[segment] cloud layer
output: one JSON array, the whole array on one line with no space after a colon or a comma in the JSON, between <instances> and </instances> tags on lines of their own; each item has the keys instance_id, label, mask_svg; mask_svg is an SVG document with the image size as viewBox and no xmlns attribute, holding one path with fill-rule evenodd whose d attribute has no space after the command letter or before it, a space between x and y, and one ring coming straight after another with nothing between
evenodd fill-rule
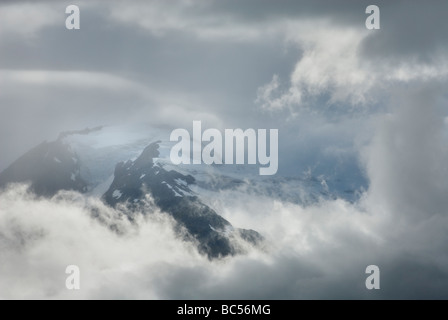
<instances>
[{"instance_id":1,"label":"cloud layer","mask_svg":"<svg viewBox=\"0 0 448 320\"><path fill-rule=\"evenodd\" d=\"M268 251L251 250L247 255L211 262L198 255L192 245L179 241L172 229L172 222L152 207L153 213L134 226L121 217L123 212L105 207L99 200L65 192L52 199L36 199L21 185L0 193L0 289L0 298L246 298L448 298L447 228L448 134L446 84L448 71L446 6L443 2L376 1L381 10L381 30L369 31L364 28L366 1L280 1L189 1L180 0L168 5L163 1L138 1L125 5L120 1L81 1L81 29L78 33L65 30L65 5L59 2L4 1L0 5L0 111L0 171L29 148L64 131L101 125L143 122L156 126L189 128L193 120L201 120L210 128L280 128L280 174L298 176L304 173L346 181L355 173L364 172L369 186L359 201L323 200L307 207L240 190L216 193L209 200L219 213L239 227L254 228L268 238ZM367 291L364 285L366 265L377 264L381 270L381 291ZM65 266L79 264L82 276L80 292L65 289ZM100 215L102 223L91 217L92 207ZM119 234L110 230L111 224L120 230Z\"/></svg>"},{"instance_id":2,"label":"cloud layer","mask_svg":"<svg viewBox=\"0 0 448 320\"><path fill-rule=\"evenodd\" d=\"M11 289L2 293L2 298L68 298L231 299L307 299L446 298L448 294L448 257L446 253L448 221L446 215L446 192L447 129L443 114L445 100L432 99L438 86L434 84L419 91L405 90L396 99L392 113L377 119L376 132L369 146L361 150L371 182L369 189L357 203L349 203L343 200L322 200L312 205L302 206L257 194L249 194L236 190L223 191L211 196L211 205L237 226L256 229L266 237L268 245L266 251L252 250L246 255L212 262L198 255L194 248L174 235L172 222L154 208L148 217L139 219L138 225L130 225L120 212L105 207L100 201L72 193L63 193L50 200L38 199L27 193L25 186L16 186L0 194L0 234L2 238L0 284ZM65 289L65 267L72 264L80 266L82 289L76 292ZM381 290L371 292L365 288L365 268L371 264L379 265L381 272ZM92 207L100 218L101 223L91 217ZM109 225L115 225L120 234L110 231Z\"/></svg>"}]
</instances>

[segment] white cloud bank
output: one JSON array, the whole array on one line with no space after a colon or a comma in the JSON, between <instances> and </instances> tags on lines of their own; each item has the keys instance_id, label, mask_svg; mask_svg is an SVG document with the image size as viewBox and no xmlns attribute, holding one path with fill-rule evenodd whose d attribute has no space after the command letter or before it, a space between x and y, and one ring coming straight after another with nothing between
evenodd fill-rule
<instances>
[{"instance_id":1,"label":"white cloud bank","mask_svg":"<svg viewBox=\"0 0 448 320\"><path fill-rule=\"evenodd\" d=\"M358 202L352 204L340 199L327 200L305 207L259 195L250 195L234 191L217 193L213 206L236 226L255 229L266 237L269 249L266 253L254 250L245 255L212 262L197 254L193 246L176 238L170 220L157 213L139 221L138 226L133 226L120 217L119 212L106 207L97 200L70 193L64 193L50 200L32 198L22 185L0 194L0 233L1 243L0 288L7 288L0 292L0 298L58 298L193 299L225 299L378 298L446 298L448 294L448 234L447 199L447 129L442 115L446 101L431 100L435 86L419 91L412 89L403 93L406 99L398 98L395 113L379 118L375 136L370 146L362 151L371 183L370 188ZM65 266L73 264L81 267L81 291L68 291L65 287ZM379 265L381 272L381 290L371 292L365 288L365 267L371 264ZM92 206L106 224L116 224L122 235L116 234L89 216Z\"/></svg>"},{"instance_id":2,"label":"white cloud bank","mask_svg":"<svg viewBox=\"0 0 448 320\"><path fill-rule=\"evenodd\" d=\"M366 214L362 215L352 206L342 201L327 203L307 209L266 199L262 218L254 225L268 237L271 248L268 253L253 251L247 255L211 262L198 254L193 246L178 239L174 234L170 220L156 213L140 220L138 226L132 226L115 211L106 207L96 200L69 193L62 194L51 200L37 199L27 193L25 186L18 186L1 194L0 225L1 250L0 283L3 289L0 295L3 299L19 298L82 299L105 298L146 299L169 298L242 298L266 297L277 298L300 298L322 294L318 288L327 282L348 280L347 285L354 289L362 283L363 261L381 247L381 240L372 231L376 226L375 218ZM81 272L81 291L70 291L65 288L65 268L69 265L79 265ZM90 217L90 210L93 206L107 224L116 224L123 234L119 235ZM260 199L251 199L248 205L250 212L259 209ZM351 279L348 271L357 269L358 275ZM239 220L248 214L240 209L234 213L241 215ZM366 245L371 251L362 250Z\"/></svg>"}]
</instances>

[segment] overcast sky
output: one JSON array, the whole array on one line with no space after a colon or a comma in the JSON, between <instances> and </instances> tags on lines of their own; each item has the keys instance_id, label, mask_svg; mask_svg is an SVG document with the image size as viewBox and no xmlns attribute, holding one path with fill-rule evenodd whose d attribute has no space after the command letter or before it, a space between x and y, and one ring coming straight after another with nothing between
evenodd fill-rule
<instances>
[{"instance_id":1,"label":"overcast sky","mask_svg":"<svg viewBox=\"0 0 448 320\"><path fill-rule=\"evenodd\" d=\"M42 141L56 139L58 132L102 125L143 123L164 128L191 128L192 120L202 120L205 127L228 128L279 128L279 174L301 174L307 167L328 162L363 172L368 182L368 192L362 202L347 208L337 203L326 204L312 210L329 214L326 209L338 212L331 220L352 221L345 227L316 223L323 232L329 232L355 263L348 268L341 259L329 255L348 272L326 273L331 285L323 285L311 266L319 265L327 271L324 260L331 245L312 255L310 266L281 253L274 265L284 267L284 277L273 283L269 296L275 295L275 286L279 284L279 297L320 297L335 296L347 275L369 259L351 257L350 252L368 248L377 253L387 267L390 285L382 297L402 297L409 293L405 276L421 279L416 287L428 297L447 296L446 218L448 182L448 113L446 92L448 71L447 1L350 1L271 0L75 1L81 12L81 30L65 29L65 9L72 1L15 1L0 1L0 171L19 156ZM194 288L193 294L219 296L231 292L246 275L244 270L257 270L265 278L271 267L257 260L254 267L249 259L233 266L240 271L234 281ZM190 278L207 276L207 266L200 270L193 266L174 270L157 284L162 297L189 297L175 286L177 276L190 274ZM318 279L310 286L316 290L303 295L287 276L297 268L303 270L304 279ZM365 8L371 4L377 4L381 11L381 30L367 30ZM294 221L293 213L303 210L283 203L280 212ZM240 290L241 296L257 294L258 287ZM366 211L368 218L350 219L352 211L361 214ZM260 230L271 224L270 218L260 219ZM243 215L231 217L238 222L250 224ZM355 289L340 295L344 297L358 297ZM353 235L349 225L364 231ZM380 243L393 245L382 251ZM252 199L254 211L260 199ZM328 288L327 295L322 295L321 288ZM306 287L307 280L297 282ZM364 239L369 244L361 249Z\"/></svg>"},{"instance_id":2,"label":"overcast sky","mask_svg":"<svg viewBox=\"0 0 448 320\"><path fill-rule=\"evenodd\" d=\"M431 5L409 1L378 1L381 11L381 30L366 30L365 25L367 1L248 1L77 1L81 11L81 30L70 31L65 28L65 8L72 2L58 1L1 1L0 14L0 102L2 113L0 128L1 170L31 147L46 139L54 139L59 132L93 126L140 122L160 126L189 128L193 120L202 120L207 127L234 128L280 128L280 172L302 160L303 154L315 153L304 149L321 144L329 145L348 154L355 143L363 143L363 132L368 130L369 115L384 110L395 87L407 86L420 80L437 81L444 78L448 70L446 59L447 42L444 32L447 23L443 17L447 4L442 1L433 1Z\"/></svg>"}]
</instances>

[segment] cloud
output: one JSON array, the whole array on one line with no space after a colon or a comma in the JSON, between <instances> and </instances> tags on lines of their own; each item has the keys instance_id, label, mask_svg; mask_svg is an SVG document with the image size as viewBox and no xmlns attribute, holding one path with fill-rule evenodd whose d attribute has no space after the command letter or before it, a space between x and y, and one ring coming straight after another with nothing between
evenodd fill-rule
<instances>
[{"instance_id":1,"label":"cloud","mask_svg":"<svg viewBox=\"0 0 448 320\"><path fill-rule=\"evenodd\" d=\"M205 295L209 297L224 299L229 296L246 299L251 296L258 299L269 298L334 298L445 299L448 293L446 287L448 279L447 256L444 248L448 243L447 231L448 225L446 196L448 176L446 168L447 155L446 99L443 94L443 84L435 81L427 84L416 83L406 88L397 88L390 104L391 113L376 117L374 137L368 145L359 150L363 155L371 183L368 190L360 200L353 204L340 200L324 201L305 207L281 201L263 193L248 195L243 189L222 191L219 196L213 195L208 200L211 206L237 225L254 228L265 235L274 248L268 260L237 260L229 281L221 272L202 279L203 285L198 287L187 281L190 292L176 291L176 286L166 278L177 279L176 267L171 269L164 278L164 297L186 298ZM374 292L367 291L363 284L365 276L361 270L368 264L377 264L381 270L381 290ZM195 279L200 278L199 271L182 268L182 275L186 272Z\"/></svg>"},{"instance_id":2,"label":"cloud","mask_svg":"<svg viewBox=\"0 0 448 320\"><path fill-rule=\"evenodd\" d=\"M443 82L430 82L424 84L418 83L395 91L391 104L391 113L378 116L375 133L371 145L364 155L371 183L370 187L373 199L380 193L383 205L390 205L389 210L396 212L397 216L405 215L417 219L423 219L436 215L445 215L448 204L445 194L448 189L448 173L446 167L448 142L447 137L447 129L444 123L447 101L444 95Z\"/></svg>"},{"instance_id":3,"label":"cloud","mask_svg":"<svg viewBox=\"0 0 448 320\"><path fill-rule=\"evenodd\" d=\"M0 7L0 35L3 37L14 35L18 35L27 38L31 39L37 36L37 33L43 28L56 25L60 20L62 25L65 20L64 11L59 12L55 6L51 6L46 3L32 3L26 2L18 3L14 2L12 3L2 4Z\"/></svg>"},{"instance_id":4,"label":"cloud","mask_svg":"<svg viewBox=\"0 0 448 320\"><path fill-rule=\"evenodd\" d=\"M140 93L149 89L140 84L109 74L95 72L77 71L34 70L0 70L1 80L2 86L10 85L12 88L18 85L60 86L77 88L81 87L95 89L106 89L118 91L131 90L135 91L135 93Z\"/></svg>"},{"instance_id":5,"label":"cloud","mask_svg":"<svg viewBox=\"0 0 448 320\"><path fill-rule=\"evenodd\" d=\"M186 0L177 0L173 3L168 3L158 0L149 2L138 2L131 4L116 3L110 7L110 17L117 22L137 26L152 33L153 35L163 37L167 35L180 32L186 34L191 35L201 40L210 41L229 41L234 42L259 40L263 37L273 34L275 27L266 27L261 30L256 25L252 25L245 23L235 17L234 13L214 10L215 3L211 2L207 2Z\"/></svg>"},{"instance_id":6,"label":"cloud","mask_svg":"<svg viewBox=\"0 0 448 320\"><path fill-rule=\"evenodd\" d=\"M148 126L162 126L168 124L173 127L184 126L198 117L210 123L219 123L217 116L202 106L203 111L198 111L200 105L191 95L179 93L174 94L168 89L156 89L146 83L127 78L115 73L74 70L34 70L30 69L16 70L0 69L0 84L3 89L0 93L0 101L2 105L2 117L0 121L0 129L2 133L0 143L3 147L3 155L0 170L4 169L21 154L45 140L53 140L60 132L78 128L129 123L144 123Z\"/></svg>"},{"instance_id":7,"label":"cloud","mask_svg":"<svg viewBox=\"0 0 448 320\"><path fill-rule=\"evenodd\" d=\"M2 298L83 298L225 298L302 298L315 295L324 295L326 286L339 279L350 278L346 268L358 268L361 276L364 268L355 260L363 260L360 255L352 255L353 244L358 247L375 244L378 240L356 224L373 217L360 216L354 221L355 213L349 204L339 201L319 206L308 211L297 206L265 201L275 211L262 210L263 214L269 214L255 225L267 235L273 247L269 253L254 251L245 256L210 262L204 257L199 256L193 246L183 242L175 236L170 220L156 212L138 220L138 225L131 225L119 212L106 207L95 199L86 199L74 193L63 193L50 200L38 199L27 193L25 186L17 186L1 194L0 225L2 265L0 269L0 282L7 291L2 291ZM76 264L81 268L81 291L68 291L65 287L65 266ZM93 207L104 224L90 218L90 213ZM260 205L257 198L249 202L251 212ZM121 235L109 230L107 225L115 225ZM362 242L352 240L361 237ZM354 281L353 289L359 286ZM306 290L317 291L310 294Z\"/></svg>"},{"instance_id":8,"label":"cloud","mask_svg":"<svg viewBox=\"0 0 448 320\"><path fill-rule=\"evenodd\" d=\"M155 298L156 292L137 288L120 291L125 286L134 284L137 279L145 283L151 274L145 274L151 266L157 270L159 263L179 264L202 259L195 252L193 246L179 240L174 234L171 220L155 211L144 219L136 216L140 223L138 228L122 217L122 212L107 208L98 199L86 199L76 193L61 193L52 199L38 199L28 193L25 186L15 186L3 193L0 218L1 257L3 262L0 268L0 284L10 290L2 290L1 295L2 299L17 298L87 298L120 296L124 298L136 297ZM65 289L65 267L73 264L78 265L82 273L82 290L78 292L71 292ZM108 294L108 287L114 284L119 284ZM119 234L109 229L112 224ZM92 211L100 218L92 219Z\"/></svg>"},{"instance_id":9,"label":"cloud","mask_svg":"<svg viewBox=\"0 0 448 320\"><path fill-rule=\"evenodd\" d=\"M427 104L433 91L414 92L422 101L410 95L411 104L396 104L396 114L378 119L377 134L365 151L366 163L372 183L371 187L357 203L349 203L341 199L319 201L311 205L303 206L255 193L245 193L240 190L227 190L212 195L212 206L236 226L256 229L267 238L267 251L250 250L248 254L212 262L198 255L193 246L178 239L172 230L172 222L151 207L152 214L133 225L122 217L122 211L105 207L99 200L64 192L51 199L36 199L22 186L13 187L0 195L0 234L2 239L0 253L3 263L0 267L0 283L11 290L3 292L2 298L42 298L197 299L308 299L447 298L448 277L446 249L448 221L444 212L434 213L445 208L446 172L442 169L446 153L441 154L444 133L443 117L438 118L439 103ZM82 277L80 291L65 290L65 267L70 264L80 265ZM371 291L365 289L365 267L371 264L379 265L381 272L381 290ZM103 224L90 217L93 207ZM426 103L428 115L422 115L421 102ZM112 232L107 225L115 225L121 233ZM403 161L409 157L419 157L414 161ZM433 130L422 130L430 124ZM420 166L429 161L430 167ZM412 132L416 125L422 129Z\"/></svg>"},{"instance_id":10,"label":"cloud","mask_svg":"<svg viewBox=\"0 0 448 320\"><path fill-rule=\"evenodd\" d=\"M400 7L396 5L383 4L380 8L383 15L388 17L381 30L368 30L362 26L351 23L345 24L332 20L330 15L309 19L304 18L289 22L288 27L283 29L285 40L301 48L298 60L288 79L282 79L275 74L270 82L258 88L256 103L264 110L277 111L285 109L296 115L301 110L308 108L318 109L320 103L332 106L345 105L349 113L355 107L366 107L370 108L379 104L384 104L391 87L417 81L446 81L448 74L448 61L446 57L448 43L436 35L443 29L441 25L434 31L428 28L433 17L419 5L402 3ZM421 18L417 21L394 19L402 10L406 10L406 16L415 15ZM417 28L419 32L413 33L409 31ZM414 33L418 36L413 38Z\"/></svg>"},{"instance_id":11,"label":"cloud","mask_svg":"<svg viewBox=\"0 0 448 320\"><path fill-rule=\"evenodd\" d=\"M325 200L303 206L261 194L230 191L214 194L212 205L237 226L256 229L268 238L270 252L251 251L248 255L212 262L199 256L191 245L178 240L172 230L172 222L157 213L131 226L119 213L98 202L69 192L52 199L37 199L18 186L0 194L0 276L1 298L335 298L448 298L447 217L447 122L445 86L448 72L445 3L379 2L382 20L381 31L367 31L364 26L366 2L340 1L331 2L277 1L213 1L209 2L181 1L168 4L162 1L124 3L98 1L91 7L81 4L81 32L68 37L64 29L65 7L11 0L0 8L0 30L2 50L0 81L2 167L43 139L55 137L59 131L143 119L158 124L183 127L200 118L211 127L238 125L281 128L282 159L295 175L309 163L319 166L327 154L348 167L341 180L348 181L359 156L371 184L361 200L351 204L341 199ZM82 273L81 292L65 290L65 266L78 263ZM382 290L366 291L364 269L369 263L381 266ZM120 227L120 236L89 216L93 206L104 220ZM262 109L275 112L261 114L252 106L255 99ZM296 186L286 183L278 190L295 190Z\"/></svg>"}]
</instances>

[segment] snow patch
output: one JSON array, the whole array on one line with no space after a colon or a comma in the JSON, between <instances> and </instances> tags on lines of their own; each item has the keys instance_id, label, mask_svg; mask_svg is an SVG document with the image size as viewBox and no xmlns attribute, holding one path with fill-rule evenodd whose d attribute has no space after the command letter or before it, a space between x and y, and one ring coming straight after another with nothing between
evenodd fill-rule
<instances>
[{"instance_id":1,"label":"snow patch","mask_svg":"<svg viewBox=\"0 0 448 320\"><path fill-rule=\"evenodd\" d=\"M140 177L140 179L143 179L146 175L147 174L142 174Z\"/></svg>"},{"instance_id":2,"label":"snow patch","mask_svg":"<svg viewBox=\"0 0 448 320\"><path fill-rule=\"evenodd\" d=\"M175 195L175 197L184 197L182 195L177 192L175 191L177 190L172 189Z\"/></svg>"},{"instance_id":3,"label":"snow patch","mask_svg":"<svg viewBox=\"0 0 448 320\"><path fill-rule=\"evenodd\" d=\"M180 185L186 186L188 185L186 181L182 179L178 178L174 180L176 181L175 182Z\"/></svg>"},{"instance_id":4,"label":"snow patch","mask_svg":"<svg viewBox=\"0 0 448 320\"><path fill-rule=\"evenodd\" d=\"M117 200L121 198L122 194L119 190L115 190L112 195L113 198L117 199Z\"/></svg>"},{"instance_id":5,"label":"snow patch","mask_svg":"<svg viewBox=\"0 0 448 320\"><path fill-rule=\"evenodd\" d=\"M191 197L195 196L195 194L191 192L185 191L187 190L181 189L179 188L178 190L185 196L191 196Z\"/></svg>"},{"instance_id":6,"label":"snow patch","mask_svg":"<svg viewBox=\"0 0 448 320\"><path fill-rule=\"evenodd\" d=\"M56 157L55 156L53 160L58 163L63 163Z\"/></svg>"},{"instance_id":7,"label":"snow patch","mask_svg":"<svg viewBox=\"0 0 448 320\"><path fill-rule=\"evenodd\" d=\"M163 180L162 184L166 184L168 188L172 190L174 193L176 197L184 197L179 193L169 184L164 181Z\"/></svg>"}]
</instances>

